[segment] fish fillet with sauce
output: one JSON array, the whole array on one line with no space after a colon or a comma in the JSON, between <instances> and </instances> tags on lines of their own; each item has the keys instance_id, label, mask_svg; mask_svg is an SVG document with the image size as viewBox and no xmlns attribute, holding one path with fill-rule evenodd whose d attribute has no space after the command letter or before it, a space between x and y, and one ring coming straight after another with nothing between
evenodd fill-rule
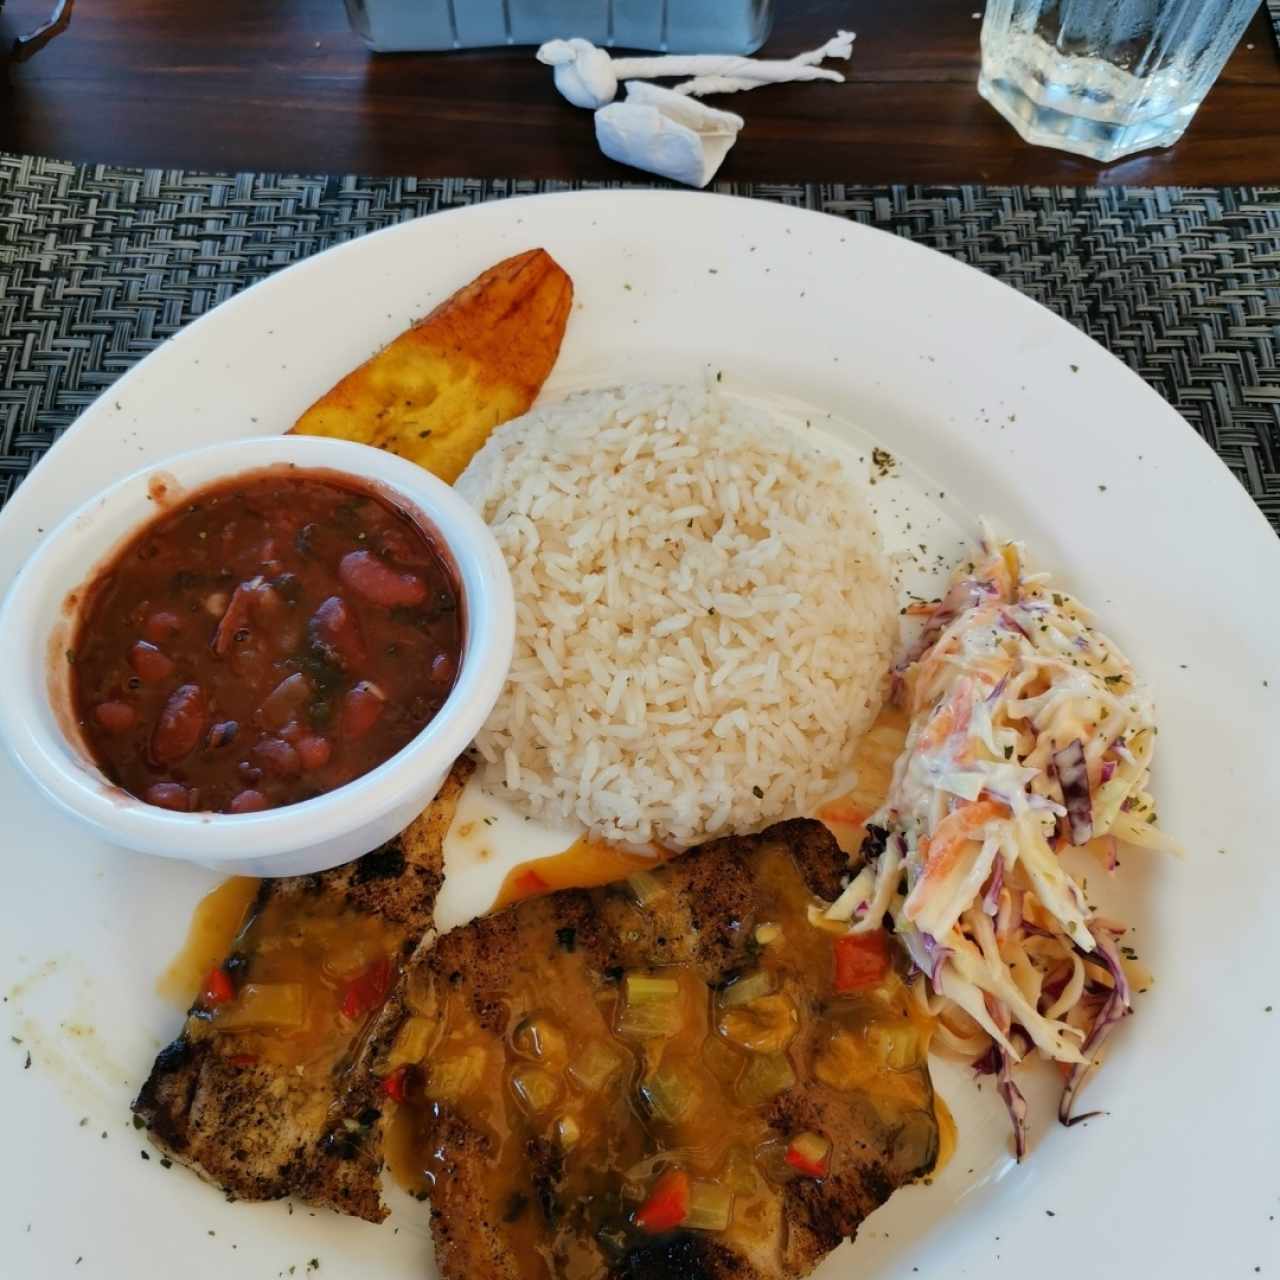
<instances>
[{"instance_id":1,"label":"fish fillet with sauce","mask_svg":"<svg viewBox=\"0 0 1280 1280\"><path fill-rule=\"evenodd\" d=\"M420 945L429 945L435 900L442 881L443 843L471 765L460 760L431 805L404 833L359 860L320 874L264 881L248 922L208 990L198 998L179 1037L160 1053L133 1107L159 1148L241 1200L270 1200L290 1195L374 1222L386 1216L380 1185L379 1115L364 1114L357 1122L365 1139L355 1159L332 1131L348 1078L361 1076L369 1029L400 974Z\"/></svg>"},{"instance_id":2,"label":"fish fillet with sauce","mask_svg":"<svg viewBox=\"0 0 1280 1280\"><path fill-rule=\"evenodd\" d=\"M887 939L845 957L837 936L811 923L809 907L837 897L848 861L824 826L796 819L749 838L719 840L616 886L555 892L453 930L416 956L378 1017L335 1134L356 1168L383 1133L366 1133L361 1117L392 1111L397 1161L431 1203L437 1265L444 1280L585 1280L600 1277L767 1280L804 1276L900 1186L930 1174L939 1158L939 1125L927 1063L928 1028L916 1020Z\"/></svg>"}]
</instances>

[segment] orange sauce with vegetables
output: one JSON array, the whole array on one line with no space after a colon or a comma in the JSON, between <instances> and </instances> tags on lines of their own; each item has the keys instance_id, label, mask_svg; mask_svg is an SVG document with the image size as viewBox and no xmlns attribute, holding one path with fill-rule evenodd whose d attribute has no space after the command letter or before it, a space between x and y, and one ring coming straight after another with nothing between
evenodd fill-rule
<instances>
[{"instance_id":1,"label":"orange sauce with vegetables","mask_svg":"<svg viewBox=\"0 0 1280 1280\"><path fill-rule=\"evenodd\" d=\"M243 1066L266 1062L319 1081L344 1061L398 979L404 958L405 931L379 917L352 910L335 897L301 890L271 895L259 902L259 880L233 877L209 893L195 909L185 944L157 983L162 994L191 1008L186 1034L196 1039L215 1038L218 1053Z\"/></svg>"},{"instance_id":2,"label":"orange sauce with vegetables","mask_svg":"<svg viewBox=\"0 0 1280 1280\"><path fill-rule=\"evenodd\" d=\"M219 967L232 979L233 997L208 1009L207 1027L225 1040L234 1054L287 1067L328 1071L346 1054L358 1032L381 1007L398 977L401 964L402 931L380 918L352 911L343 904L318 896L271 899L245 926L233 944L230 958Z\"/></svg>"},{"instance_id":3,"label":"orange sauce with vegetables","mask_svg":"<svg viewBox=\"0 0 1280 1280\"><path fill-rule=\"evenodd\" d=\"M396 1177L421 1195L449 1174L450 1153L436 1131L443 1115L456 1115L493 1142L476 1213L499 1230L528 1280L598 1274L599 1254L586 1241L605 1240L621 1251L646 1233L646 1224L680 1216L682 1228L715 1231L748 1247L770 1237L779 1225L781 1185L797 1177L839 1174L856 1157L847 1135L779 1132L772 1100L802 1083L829 1101L828 1115L856 1114L868 1141L907 1172L930 1164L940 1143L926 1061L931 1024L916 1012L900 970L887 961L843 991L837 990L836 934L810 922L809 909L815 902L789 853L771 849L755 865L755 898L748 966L714 990L690 962L602 975L592 970L552 912L530 908L520 929L511 978L482 1003L500 1002L505 1021L500 1033L481 1023L468 979L429 971L407 997L423 1027L423 1056L411 1065L405 1103L398 1106L388 1160ZM658 896L641 904L624 884L593 891L593 915L624 941L673 909ZM557 1217L540 1209L529 1144L558 1153Z\"/></svg>"},{"instance_id":4,"label":"orange sauce with vegetables","mask_svg":"<svg viewBox=\"0 0 1280 1280\"><path fill-rule=\"evenodd\" d=\"M192 916L184 944L157 981L156 990L162 997L185 1010L199 990L205 976L224 959L241 928L258 892L260 881L249 877L232 877L216 887L197 904Z\"/></svg>"},{"instance_id":5,"label":"orange sauce with vegetables","mask_svg":"<svg viewBox=\"0 0 1280 1280\"><path fill-rule=\"evenodd\" d=\"M670 851L658 849L651 855L631 852L617 845L583 836L562 852L519 864L507 874L491 909L497 911L527 897L566 888L591 888L624 879L634 872L653 868L672 855Z\"/></svg>"}]
</instances>

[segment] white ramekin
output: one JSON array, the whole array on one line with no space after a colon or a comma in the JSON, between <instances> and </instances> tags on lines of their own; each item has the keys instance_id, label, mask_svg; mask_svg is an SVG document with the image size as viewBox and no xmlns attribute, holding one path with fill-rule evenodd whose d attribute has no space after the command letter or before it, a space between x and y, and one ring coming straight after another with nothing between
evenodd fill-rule
<instances>
[{"instance_id":1,"label":"white ramekin","mask_svg":"<svg viewBox=\"0 0 1280 1280\"><path fill-rule=\"evenodd\" d=\"M455 759L466 749L492 709L508 672L514 637L514 599L508 572L496 541L479 516L453 489L414 464L374 448L328 438L278 436L238 440L182 454L129 475L84 505L49 533L17 576L0 608L0 650L6 665L6 688L0 699L0 738L48 797L114 845L254 877L301 874L325 869L372 850L404 828L433 799ZM81 738L71 708L67 654L80 592L119 546L157 513L156 493L166 500L252 470L291 466L345 474L367 484L420 518L450 554L461 585L464 613L464 650L458 678L443 708L416 738L381 766L323 796L276 809L241 815L172 812L147 804L112 785L96 767Z\"/></svg>"}]
</instances>

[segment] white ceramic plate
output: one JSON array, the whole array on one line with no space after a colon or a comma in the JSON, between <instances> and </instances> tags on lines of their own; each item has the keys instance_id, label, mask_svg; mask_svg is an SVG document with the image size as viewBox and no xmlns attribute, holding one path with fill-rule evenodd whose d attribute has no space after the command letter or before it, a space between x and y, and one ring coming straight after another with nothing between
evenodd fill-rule
<instances>
[{"instance_id":1,"label":"white ceramic plate","mask_svg":"<svg viewBox=\"0 0 1280 1280\"><path fill-rule=\"evenodd\" d=\"M773 402L859 467L873 438L903 462L872 494L893 545L951 552L980 511L1029 542L1036 558L1091 603L1157 690L1162 722L1155 780L1163 822L1190 850L1186 863L1129 856L1116 889L1142 957L1158 976L1087 1097L1109 1115L1068 1132L1053 1123L1051 1072L1033 1092L1034 1156L1019 1169L1008 1162L1001 1108L954 1073L938 1072L962 1128L959 1155L935 1185L904 1190L824 1266L825 1277L1096 1275L1246 1276L1280 1258L1274 1154L1280 1110L1271 1078L1280 1049L1280 985L1268 908L1280 892L1272 812L1280 790L1279 544L1243 491L1187 425L1136 377L1070 326L985 276L910 243L837 220L768 204L686 194L597 192L495 203L402 225L300 264L225 304L149 357L85 413L0 514L0 589L50 524L127 468L194 445L284 428L340 375L487 265L523 248L545 245L574 277L578 297L560 363L544 395L624 380L722 375L733 393ZM108 850L55 812L6 761L0 761L0 845L5 853L0 943L3 1157L0 1161L0 1273L16 1277L274 1277L319 1262L319 1277L402 1280L430 1273L423 1207L403 1200L382 1228L278 1205L231 1205L185 1171L142 1158L127 1104L181 1015L151 993L210 877L191 868ZM453 842L441 922L454 922L485 906L498 876ZM507 860L548 849L505 844Z\"/></svg>"}]
</instances>

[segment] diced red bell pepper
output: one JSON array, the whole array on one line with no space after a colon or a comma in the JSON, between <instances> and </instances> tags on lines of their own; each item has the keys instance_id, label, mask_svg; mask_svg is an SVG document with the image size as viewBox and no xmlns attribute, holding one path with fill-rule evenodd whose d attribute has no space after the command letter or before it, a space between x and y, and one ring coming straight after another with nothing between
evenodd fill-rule
<instances>
[{"instance_id":1,"label":"diced red bell pepper","mask_svg":"<svg viewBox=\"0 0 1280 1280\"><path fill-rule=\"evenodd\" d=\"M876 986L888 972L890 963L887 934L882 928L865 933L843 935L834 944L834 988L837 994L845 994Z\"/></svg>"},{"instance_id":2,"label":"diced red bell pepper","mask_svg":"<svg viewBox=\"0 0 1280 1280\"><path fill-rule=\"evenodd\" d=\"M201 988L201 1001L208 1006L215 1007L229 1002L235 998L236 992L230 977L221 967L214 967L205 978Z\"/></svg>"},{"instance_id":3,"label":"diced red bell pepper","mask_svg":"<svg viewBox=\"0 0 1280 1280\"><path fill-rule=\"evenodd\" d=\"M635 1222L644 1231L655 1234L675 1229L687 1219L689 1207L690 1185L688 1174L684 1170L672 1169L662 1174L657 1180L644 1204L636 1211Z\"/></svg>"},{"instance_id":4,"label":"diced red bell pepper","mask_svg":"<svg viewBox=\"0 0 1280 1280\"><path fill-rule=\"evenodd\" d=\"M227 1059L228 1064L238 1067L245 1067L256 1065L259 1060L257 1055L246 1053L229 1055Z\"/></svg>"},{"instance_id":5,"label":"diced red bell pepper","mask_svg":"<svg viewBox=\"0 0 1280 1280\"><path fill-rule=\"evenodd\" d=\"M524 898L547 892L550 888L549 883L536 871L531 868L524 868L517 873L512 886L516 898Z\"/></svg>"},{"instance_id":6,"label":"diced red bell pepper","mask_svg":"<svg viewBox=\"0 0 1280 1280\"><path fill-rule=\"evenodd\" d=\"M785 1154L786 1163L805 1176L816 1178L824 1178L829 1171L831 1143L824 1137L813 1132L805 1132L796 1136L789 1145Z\"/></svg>"},{"instance_id":7,"label":"diced red bell pepper","mask_svg":"<svg viewBox=\"0 0 1280 1280\"><path fill-rule=\"evenodd\" d=\"M399 1103L405 1103L408 1065L401 1065L381 1080L381 1086L384 1093L393 1100Z\"/></svg>"},{"instance_id":8,"label":"diced red bell pepper","mask_svg":"<svg viewBox=\"0 0 1280 1280\"><path fill-rule=\"evenodd\" d=\"M390 960L384 956L374 961L355 977L347 983L343 990L340 1005L342 1014L349 1019L358 1020L382 1004L390 988L392 975Z\"/></svg>"}]
</instances>

